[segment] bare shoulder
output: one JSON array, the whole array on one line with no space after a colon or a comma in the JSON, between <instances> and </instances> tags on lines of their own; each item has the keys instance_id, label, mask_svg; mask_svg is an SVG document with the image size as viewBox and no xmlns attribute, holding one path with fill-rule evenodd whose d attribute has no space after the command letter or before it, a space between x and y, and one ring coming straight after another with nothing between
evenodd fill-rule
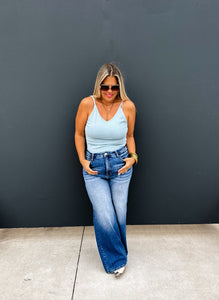
<instances>
[{"instance_id":1,"label":"bare shoulder","mask_svg":"<svg viewBox=\"0 0 219 300\"><path fill-rule=\"evenodd\" d=\"M94 103L92 97L90 96L88 97L86 97L81 100L80 105L81 106L84 108L88 108L88 109L92 107L93 107Z\"/></svg>"},{"instance_id":2,"label":"bare shoulder","mask_svg":"<svg viewBox=\"0 0 219 300\"><path fill-rule=\"evenodd\" d=\"M136 108L135 109L135 105L129 98L127 101L126 99L123 103L123 107L125 111L126 110L130 112L135 112Z\"/></svg>"},{"instance_id":3,"label":"bare shoulder","mask_svg":"<svg viewBox=\"0 0 219 300\"><path fill-rule=\"evenodd\" d=\"M83 111L83 112L90 113L92 111L94 104L93 100L91 96L87 97L86 97L81 100L79 107L79 109Z\"/></svg>"}]
</instances>

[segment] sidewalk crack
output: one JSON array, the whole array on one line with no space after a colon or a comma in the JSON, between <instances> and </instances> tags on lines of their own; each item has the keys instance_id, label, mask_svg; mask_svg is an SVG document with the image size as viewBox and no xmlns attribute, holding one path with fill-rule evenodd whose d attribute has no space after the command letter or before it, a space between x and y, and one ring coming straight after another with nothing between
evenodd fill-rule
<instances>
[{"instance_id":1,"label":"sidewalk crack","mask_svg":"<svg viewBox=\"0 0 219 300\"><path fill-rule=\"evenodd\" d=\"M81 240L79 251L78 256L77 266L76 269L74 282L73 287L72 295L71 300L73 300L75 288L76 285L77 275L79 264L81 251L83 239L85 229L85 225L83 228L83 230Z\"/></svg>"}]
</instances>

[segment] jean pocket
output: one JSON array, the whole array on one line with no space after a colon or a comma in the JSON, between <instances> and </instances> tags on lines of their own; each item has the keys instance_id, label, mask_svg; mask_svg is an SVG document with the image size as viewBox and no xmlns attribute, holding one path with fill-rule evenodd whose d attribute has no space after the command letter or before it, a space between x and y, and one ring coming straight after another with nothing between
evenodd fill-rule
<instances>
[{"instance_id":1,"label":"jean pocket","mask_svg":"<svg viewBox=\"0 0 219 300\"><path fill-rule=\"evenodd\" d=\"M126 152L119 154L119 158L122 160L123 160L128 157L128 151L124 151Z\"/></svg>"}]
</instances>

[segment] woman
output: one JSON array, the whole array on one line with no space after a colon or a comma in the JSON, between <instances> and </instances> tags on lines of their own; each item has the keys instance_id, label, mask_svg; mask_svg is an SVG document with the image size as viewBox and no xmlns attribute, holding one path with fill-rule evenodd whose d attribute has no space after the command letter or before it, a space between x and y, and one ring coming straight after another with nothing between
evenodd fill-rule
<instances>
[{"instance_id":1,"label":"woman","mask_svg":"<svg viewBox=\"0 0 219 300\"><path fill-rule=\"evenodd\" d=\"M128 194L129 185L133 170L133 165L137 163L138 157L136 153L135 142L133 134L135 122L135 107L132 101L128 99L125 90L122 75L118 67L111 63L102 65L97 75L93 95L85 98L81 102L79 106L76 118L75 143L80 162L83 168L83 175L87 192L93 208L93 220L97 245L98 249L104 268L107 273L114 273L117 278L123 274L126 268L128 252L126 238L126 218Z\"/></svg>"}]
</instances>

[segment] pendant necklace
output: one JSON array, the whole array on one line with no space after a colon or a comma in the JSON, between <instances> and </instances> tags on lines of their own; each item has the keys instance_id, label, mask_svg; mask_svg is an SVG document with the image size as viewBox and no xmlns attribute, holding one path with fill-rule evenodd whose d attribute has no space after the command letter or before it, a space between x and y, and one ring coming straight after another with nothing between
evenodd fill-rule
<instances>
[{"instance_id":1,"label":"pendant necklace","mask_svg":"<svg viewBox=\"0 0 219 300\"><path fill-rule=\"evenodd\" d=\"M108 121L108 115L112 107L114 102L110 105L110 108L106 108L104 104L103 103L104 102L100 102L104 105L103 106L106 111L106 121Z\"/></svg>"}]
</instances>

